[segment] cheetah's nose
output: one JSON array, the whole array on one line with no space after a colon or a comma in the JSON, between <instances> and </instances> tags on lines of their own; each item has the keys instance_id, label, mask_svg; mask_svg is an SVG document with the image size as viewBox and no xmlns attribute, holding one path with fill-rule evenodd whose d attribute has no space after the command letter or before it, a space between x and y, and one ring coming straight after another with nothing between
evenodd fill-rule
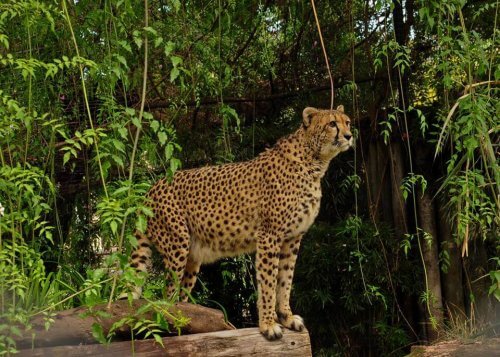
<instances>
[{"instance_id":1,"label":"cheetah's nose","mask_svg":"<svg viewBox=\"0 0 500 357\"><path fill-rule=\"evenodd\" d=\"M346 134L344 134L344 138L349 141L352 137L352 135Z\"/></svg>"}]
</instances>

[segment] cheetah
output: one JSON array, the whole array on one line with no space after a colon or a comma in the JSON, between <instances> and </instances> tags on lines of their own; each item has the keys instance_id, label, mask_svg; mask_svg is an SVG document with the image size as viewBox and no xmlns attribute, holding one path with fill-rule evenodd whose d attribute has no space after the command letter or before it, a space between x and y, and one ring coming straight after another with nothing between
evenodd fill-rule
<instances>
[{"instance_id":1,"label":"cheetah","mask_svg":"<svg viewBox=\"0 0 500 357\"><path fill-rule=\"evenodd\" d=\"M146 233L137 235L138 244L131 257L131 265L140 272L145 272L150 263L151 245L155 246L163 258L168 281L181 281L180 298L185 301L194 285L201 265L211 263L223 257L231 257L246 253L256 252L255 262L258 291L258 315L260 332L269 340L282 338L282 326L297 331L304 330L303 318L292 313L289 302L294 269L301 239L319 213L321 194L321 180L333 158L353 146L353 139L350 129L350 119L345 113L342 105L335 110L324 110L308 107L303 110L303 123L295 132L282 138L272 147L250 161L176 171L171 183L166 179L159 180L146 195L154 215L149 218ZM175 294L177 284L170 283L167 289L167 295ZM142 290L137 286L132 294L133 298L139 298Z\"/></svg>"}]
</instances>

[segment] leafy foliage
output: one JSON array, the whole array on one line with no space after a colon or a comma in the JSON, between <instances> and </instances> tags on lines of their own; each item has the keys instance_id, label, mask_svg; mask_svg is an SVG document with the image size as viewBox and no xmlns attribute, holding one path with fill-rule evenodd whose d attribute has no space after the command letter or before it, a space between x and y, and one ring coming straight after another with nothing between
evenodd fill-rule
<instances>
[{"instance_id":1,"label":"leafy foliage","mask_svg":"<svg viewBox=\"0 0 500 357\"><path fill-rule=\"evenodd\" d=\"M0 4L0 317L0 354L15 353L14 339L33 314L44 314L49 328L54 310L108 301L140 284L149 299L161 297L164 284L160 267L147 280L128 265L129 251L137 244L134 231L145 231L151 213L143 196L158 178L171 179L179 168L249 159L301 124L299 114L305 106L326 106L329 100L320 48L309 2L233 1L149 1L148 6L131 0L99 1L7 0ZM455 240L465 255L471 242L494 248L488 250L482 282L490 278L489 293L498 299L499 188L498 135L498 102L499 63L498 2L378 0L370 6L359 0L316 4L335 79L336 102L347 107L355 125L357 149L335 161L323 184L324 195L318 224L305 239L298 265L294 295L296 307L305 315L317 354L358 353L371 346L376 354L398 353L410 342L423 338L418 322L402 323L412 310L401 304L435 299L425 283L425 264L418 260L418 235L428 242L438 239L423 231L417 217L417 189L445 202L453 237L442 236L437 261L444 273L458 264L449 247ZM203 271L192 299L223 308L237 326L255 326L255 284L250 256L225 260ZM383 148L402 142L405 179L394 183L394 156L384 162ZM120 322L156 336L164 320L138 321L132 317ZM393 219L396 206L390 207L396 191L404 197L405 231L400 233ZM367 147L377 142L377 166L386 167L376 180L370 176ZM97 324L92 331L100 341L109 341ZM416 152L427 160L421 171L416 167ZM405 7L403 23L397 23L398 7ZM474 296L468 281L462 295ZM374 185L375 197L369 197Z\"/></svg>"},{"instance_id":2,"label":"leafy foliage","mask_svg":"<svg viewBox=\"0 0 500 357\"><path fill-rule=\"evenodd\" d=\"M401 260L400 250L397 242L386 227L376 230L369 222L357 221L355 228L348 220L334 225L317 225L312 228L303 242L299 256L294 289L292 294L295 307L303 316L318 350L323 349L327 355L335 355L345 353L360 353L366 343L372 344L373 351L380 355L395 353L399 346L403 345L411 339L411 329L395 316L391 317L401 322L389 321L387 312L397 307L398 301L393 298L402 291L408 294L416 294L420 288L412 278L415 273L412 260ZM343 338L344 331L353 329L348 341ZM359 243L357 236L363 237Z\"/></svg>"}]
</instances>

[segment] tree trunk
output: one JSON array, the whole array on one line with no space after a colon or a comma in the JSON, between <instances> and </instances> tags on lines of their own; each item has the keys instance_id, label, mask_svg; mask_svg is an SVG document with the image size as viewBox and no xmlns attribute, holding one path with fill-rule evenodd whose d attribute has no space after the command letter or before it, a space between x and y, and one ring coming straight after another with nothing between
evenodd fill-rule
<instances>
[{"instance_id":1,"label":"tree trunk","mask_svg":"<svg viewBox=\"0 0 500 357\"><path fill-rule=\"evenodd\" d=\"M367 178L366 182L367 188L367 202L370 215L374 222L380 222L380 211L377 199L380 186L380 180L379 173L377 169L379 165L377 154L377 141L370 141L368 151L368 155L366 163Z\"/></svg>"},{"instance_id":2,"label":"tree trunk","mask_svg":"<svg viewBox=\"0 0 500 357\"><path fill-rule=\"evenodd\" d=\"M441 276L444 306L450 320L458 322L463 321L466 316L465 310L462 269L462 260L460 255L460 251L453 238L450 224L447 218L443 202L439 200L438 203L439 229L440 243L447 249L449 257L449 266L446 272L441 271Z\"/></svg>"},{"instance_id":3,"label":"tree trunk","mask_svg":"<svg viewBox=\"0 0 500 357\"><path fill-rule=\"evenodd\" d=\"M377 206L381 208L382 216L382 220L391 226L393 225L393 211L392 202L387 198L391 196L391 179L390 170L391 168L389 154L388 156L389 147L382 142L379 137L379 139L377 142L377 156L378 154L377 164L379 179L380 181L378 194L377 199Z\"/></svg>"},{"instance_id":4,"label":"tree trunk","mask_svg":"<svg viewBox=\"0 0 500 357\"><path fill-rule=\"evenodd\" d=\"M406 206L400 187L403 180L405 171L401 145L401 142L391 142L389 150L391 177L391 192L392 208L394 227L396 238L399 239L403 238L408 231L406 221Z\"/></svg>"},{"instance_id":5,"label":"tree trunk","mask_svg":"<svg viewBox=\"0 0 500 357\"><path fill-rule=\"evenodd\" d=\"M397 42L400 46L405 46L407 43L410 23L404 23L403 0L393 0L393 16L395 37ZM394 77L396 80L398 91L398 105L400 109L406 110L409 105L409 72L410 68L406 68L404 72L400 71L396 66L394 69ZM405 0L408 6L408 2L413 0ZM412 4L409 8L413 8Z\"/></svg>"},{"instance_id":6,"label":"tree trunk","mask_svg":"<svg viewBox=\"0 0 500 357\"><path fill-rule=\"evenodd\" d=\"M488 266L488 254L485 245L486 242L479 238L469 241L469 256L464 259L467 278L467 284L469 288L469 295L471 299L469 302L470 306L469 317L473 321L479 326L486 326L489 324L493 325L499 322L494 313L498 308L498 303L494 297L488 294L488 291L491 281L487 275L489 270L494 268Z\"/></svg>"},{"instance_id":7,"label":"tree trunk","mask_svg":"<svg viewBox=\"0 0 500 357\"><path fill-rule=\"evenodd\" d=\"M422 194L421 189L417 194L419 227L424 231L419 235L427 276L428 292L431 296L428 296L427 313L430 314L427 324L427 335L430 342L437 340L439 336L440 331L443 326L443 310L439 260L439 252L438 233L435 219L436 214L430 193L426 191Z\"/></svg>"}]
</instances>

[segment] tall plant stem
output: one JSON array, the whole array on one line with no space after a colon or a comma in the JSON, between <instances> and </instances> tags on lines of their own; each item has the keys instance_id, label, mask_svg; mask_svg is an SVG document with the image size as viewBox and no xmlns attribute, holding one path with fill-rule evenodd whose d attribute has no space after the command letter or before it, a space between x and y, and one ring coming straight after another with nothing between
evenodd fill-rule
<instances>
[{"instance_id":1,"label":"tall plant stem","mask_svg":"<svg viewBox=\"0 0 500 357\"><path fill-rule=\"evenodd\" d=\"M357 103L357 88L355 84L355 68L354 53L355 51L353 38L354 36L354 28L353 24L352 11L349 11L349 29L352 35L350 43L351 61L352 90L352 96L353 112L354 118L359 118L359 111ZM364 271L362 263L362 257L360 249L359 231L359 227L357 225L356 230L356 243L358 254L358 262L360 269L361 276L364 290L369 303L372 304L372 302L368 293ZM355 214L356 218L359 218L358 200L358 188L357 157L358 151L355 145L354 148L354 174L355 180L354 186L355 208ZM352 10L352 4L350 1L349 6L351 7L350 10ZM333 110L333 100L331 104ZM333 91L331 96L333 97Z\"/></svg>"},{"instance_id":2,"label":"tall plant stem","mask_svg":"<svg viewBox=\"0 0 500 357\"><path fill-rule=\"evenodd\" d=\"M85 105L89 121L90 128L94 134L95 138L94 143L100 174L104 192L106 197L109 197L108 194L102 165L100 155L97 135L95 134L92 116L89 103L86 86L83 70L83 66L80 62L79 66L79 70L81 79ZM73 29L71 21L66 4L66 0L63 0L62 2L65 18L68 24L75 49L78 58L81 58L78 45L76 39Z\"/></svg>"},{"instance_id":3,"label":"tall plant stem","mask_svg":"<svg viewBox=\"0 0 500 357\"><path fill-rule=\"evenodd\" d=\"M490 62L488 74L488 82L492 83L491 82L492 75L493 61L497 52L494 47L496 38L496 34L497 24L498 14L499 0L497 0L496 3L495 16L493 30L493 37L492 41L493 47L491 54ZM490 98L491 94L491 86L492 85L488 84L488 95Z\"/></svg>"},{"instance_id":4,"label":"tall plant stem","mask_svg":"<svg viewBox=\"0 0 500 357\"><path fill-rule=\"evenodd\" d=\"M23 164L23 168L26 168L28 153L29 145L30 141L29 139L31 135L31 126L32 125L28 126L26 131L25 146ZM28 94L28 112L31 113L32 105L32 91L33 77L31 73L29 73ZM28 36L28 45L29 55L30 61L32 58L32 52L31 31L28 17L26 20L26 24Z\"/></svg>"},{"instance_id":5,"label":"tall plant stem","mask_svg":"<svg viewBox=\"0 0 500 357\"><path fill-rule=\"evenodd\" d=\"M148 62L148 38L146 32L144 32L144 64L142 88L140 111L139 112L139 123L143 122L142 121L144 111L146 94L147 84ZM130 195L131 190L136 152L141 131L141 127L139 126L136 131L134 139L133 148L130 161L129 173L128 177L129 185L128 191ZM122 251L127 219L125 215L121 228L118 246L118 251ZM111 305L116 287L118 276L114 276L113 282L108 304L108 309ZM144 7L145 11L144 20L145 27L148 27L148 0L144 0Z\"/></svg>"},{"instance_id":6,"label":"tall plant stem","mask_svg":"<svg viewBox=\"0 0 500 357\"><path fill-rule=\"evenodd\" d=\"M223 74L222 67L222 22L221 24L222 11L221 0L218 0L218 60L219 69L218 67L219 76L219 80L218 82L221 108L223 108L224 103L223 92L222 78ZM229 135L229 122L225 118L227 117L223 116L222 121L222 133L225 153L231 158L231 145Z\"/></svg>"}]
</instances>

